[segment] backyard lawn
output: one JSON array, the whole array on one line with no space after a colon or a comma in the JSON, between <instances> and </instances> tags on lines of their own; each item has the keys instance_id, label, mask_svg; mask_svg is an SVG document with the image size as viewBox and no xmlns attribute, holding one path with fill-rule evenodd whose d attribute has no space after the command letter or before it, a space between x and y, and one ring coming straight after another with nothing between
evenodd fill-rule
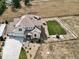
<instances>
[{"instance_id":1,"label":"backyard lawn","mask_svg":"<svg viewBox=\"0 0 79 59\"><path fill-rule=\"evenodd\" d=\"M66 34L66 30L65 32L64 28L62 28L60 24L56 21L47 21L47 23L49 35L54 35L59 34L57 35L62 35Z\"/></svg>"},{"instance_id":2,"label":"backyard lawn","mask_svg":"<svg viewBox=\"0 0 79 59\"><path fill-rule=\"evenodd\" d=\"M27 59L26 53L24 49L22 47L20 54L19 59Z\"/></svg>"}]
</instances>

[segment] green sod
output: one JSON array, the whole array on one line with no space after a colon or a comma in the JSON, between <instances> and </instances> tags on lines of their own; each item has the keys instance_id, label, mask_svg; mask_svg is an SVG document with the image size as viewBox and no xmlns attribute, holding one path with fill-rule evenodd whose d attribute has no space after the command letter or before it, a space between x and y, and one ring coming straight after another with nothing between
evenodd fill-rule
<instances>
[{"instance_id":1,"label":"green sod","mask_svg":"<svg viewBox=\"0 0 79 59\"><path fill-rule=\"evenodd\" d=\"M19 59L27 59L26 53L24 49L22 47L20 54Z\"/></svg>"},{"instance_id":2,"label":"green sod","mask_svg":"<svg viewBox=\"0 0 79 59\"><path fill-rule=\"evenodd\" d=\"M54 35L59 34L57 35L62 35L66 34L66 30L65 32L64 28L62 28L60 24L56 21L47 21L47 23L49 35Z\"/></svg>"}]
</instances>

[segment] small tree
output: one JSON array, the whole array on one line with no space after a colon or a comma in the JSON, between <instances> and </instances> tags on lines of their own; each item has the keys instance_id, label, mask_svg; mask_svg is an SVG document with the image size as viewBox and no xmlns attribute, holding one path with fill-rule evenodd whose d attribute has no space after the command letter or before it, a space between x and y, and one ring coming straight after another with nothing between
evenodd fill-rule
<instances>
[{"instance_id":1,"label":"small tree","mask_svg":"<svg viewBox=\"0 0 79 59\"><path fill-rule=\"evenodd\" d=\"M41 42L40 38L37 42L37 43L41 43Z\"/></svg>"},{"instance_id":2,"label":"small tree","mask_svg":"<svg viewBox=\"0 0 79 59\"><path fill-rule=\"evenodd\" d=\"M55 35L57 36L55 37L59 39L61 37L59 35Z\"/></svg>"},{"instance_id":3,"label":"small tree","mask_svg":"<svg viewBox=\"0 0 79 59\"><path fill-rule=\"evenodd\" d=\"M1 35L0 40L1 41L5 41L3 37Z\"/></svg>"},{"instance_id":4,"label":"small tree","mask_svg":"<svg viewBox=\"0 0 79 59\"><path fill-rule=\"evenodd\" d=\"M6 5L5 0L0 0L0 15L2 15L2 14L5 10L6 9Z\"/></svg>"},{"instance_id":5,"label":"small tree","mask_svg":"<svg viewBox=\"0 0 79 59\"><path fill-rule=\"evenodd\" d=\"M9 21L5 20L5 23L8 24L8 22Z\"/></svg>"},{"instance_id":6,"label":"small tree","mask_svg":"<svg viewBox=\"0 0 79 59\"><path fill-rule=\"evenodd\" d=\"M20 8L21 7L20 3L20 0L12 0L12 3L15 8Z\"/></svg>"}]
</instances>

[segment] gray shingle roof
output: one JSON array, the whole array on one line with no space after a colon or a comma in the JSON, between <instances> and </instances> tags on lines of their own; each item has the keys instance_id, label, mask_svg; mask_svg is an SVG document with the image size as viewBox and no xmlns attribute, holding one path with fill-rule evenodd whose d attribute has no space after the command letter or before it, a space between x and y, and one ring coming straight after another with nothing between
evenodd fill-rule
<instances>
[{"instance_id":1,"label":"gray shingle roof","mask_svg":"<svg viewBox=\"0 0 79 59\"><path fill-rule=\"evenodd\" d=\"M41 20L38 20L33 17L36 15L25 15L20 18L14 18L14 22L11 22L8 26L8 32L11 32L18 27L24 27L22 28L32 27L32 28L36 26L39 27L37 26L41 26ZM37 17L39 17L38 15Z\"/></svg>"},{"instance_id":2,"label":"gray shingle roof","mask_svg":"<svg viewBox=\"0 0 79 59\"><path fill-rule=\"evenodd\" d=\"M26 16L21 17L21 21L22 20L20 24L18 25L21 27L25 27L23 28L30 27L34 27L35 26L33 22L31 21L29 17L25 15Z\"/></svg>"},{"instance_id":3,"label":"gray shingle roof","mask_svg":"<svg viewBox=\"0 0 79 59\"><path fill-rule=\"evenodd\" d=\"M7 32L12 32L15 28L15 26L20 19L21 18L14 18L14 22L10 22L8 26L7 27Z\"/></svg>"}]
</instances>

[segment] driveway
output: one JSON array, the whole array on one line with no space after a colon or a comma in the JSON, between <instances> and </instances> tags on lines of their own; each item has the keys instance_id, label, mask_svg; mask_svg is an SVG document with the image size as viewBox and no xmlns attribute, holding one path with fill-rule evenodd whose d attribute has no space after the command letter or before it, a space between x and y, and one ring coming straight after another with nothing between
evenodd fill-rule
<instances>
[{"instance_id":1,"label":"driveway","mask_svg":"<svg viewBox=\"0 0 79 59\"><path fill-rule=\"evenodd\" d=\"M5 42L5 44L3 48L3 54L2 59L19 59L19 55L21 50L23 39L15 38L16 39L10 38L8 37Z\"/></svg>"}]
</instances>

